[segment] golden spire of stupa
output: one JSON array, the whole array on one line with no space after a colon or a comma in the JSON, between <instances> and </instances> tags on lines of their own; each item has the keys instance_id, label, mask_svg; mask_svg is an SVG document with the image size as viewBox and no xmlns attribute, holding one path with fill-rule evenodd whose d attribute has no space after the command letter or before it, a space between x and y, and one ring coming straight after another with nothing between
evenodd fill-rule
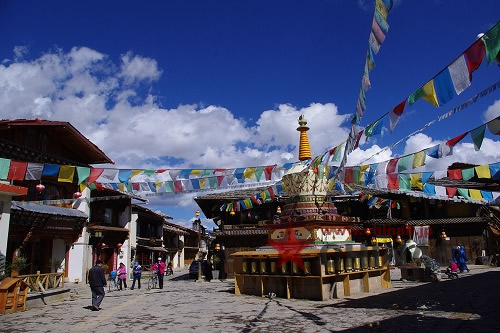
<instances>
[{"instance_id":1,"label":"golden spire of stupa","mask_svg":"<svg viewBox=\"0 0 500 333\"><path fill-rule=\"evenodd\" d=\"M299 160L301 161L305 160L310 159L312 158L309 141L308 139L307 132L310 128L306 126L307 122L307 121L303 115L300 115L299 119L298 120L299 126L296 130L300 131L299 152Z\"/></svg>"}]
</instances>

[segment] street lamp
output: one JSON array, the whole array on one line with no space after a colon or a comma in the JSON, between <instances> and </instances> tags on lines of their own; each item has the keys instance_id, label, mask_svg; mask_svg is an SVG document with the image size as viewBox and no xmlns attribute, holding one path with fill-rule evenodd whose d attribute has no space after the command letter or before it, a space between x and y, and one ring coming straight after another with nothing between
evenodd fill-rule
<instances>
[{"instance_id":1,"label":"street lamp","mask_svg":"<svg viewBox=\"0 0 500 333\"><path fill-rule=\"evenodd\" d=\"M202 265L201 244L201 221L199 217L201 213L197 210L195 213L195 219L193 222L193 227L198 233L198 261L199 259L198 266L198 278L197 282L202 282Z\"/></svg>"}]
</instances>

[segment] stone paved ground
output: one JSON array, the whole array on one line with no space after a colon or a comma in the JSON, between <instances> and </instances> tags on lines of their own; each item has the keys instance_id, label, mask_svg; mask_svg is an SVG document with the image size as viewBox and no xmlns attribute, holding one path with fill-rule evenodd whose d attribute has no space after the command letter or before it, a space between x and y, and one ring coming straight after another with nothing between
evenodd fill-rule
<instances>
[{"instance_id":1,"label":"stone paved ground","mask_svg":"<svg viewBox=\"0 0 500 333\"><path fill-rule=\"evenodd\" d=\"M421 283L393 281L393 289L377 294L373 293L366 297L322 302L263 298L250 296L235 296L233 282L197 283L175 275L173 280L166 281L164 290L133 290L117 291L107 294L102 304L102 311L94 312L89 310L90 294L88 290L73 299L20 313L0 316L0 332L131 332L167 330L173 332L328 332L334 331L353 332L391 332L395 331L414 332L458 332L463 331L486 332L500 331L500 268L482 269L477 268L455 280L446 280L435 283Z\"/></svg>"}]
</instances>

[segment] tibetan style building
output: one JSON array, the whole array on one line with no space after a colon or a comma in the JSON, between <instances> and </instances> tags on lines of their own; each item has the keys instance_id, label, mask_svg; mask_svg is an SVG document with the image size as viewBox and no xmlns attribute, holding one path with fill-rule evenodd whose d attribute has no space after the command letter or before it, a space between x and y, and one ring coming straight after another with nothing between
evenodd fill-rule
<instances>
[{"instance_id":1,"label":"tibetan style building","mask_svg":"<svg viewBox=\"0 0 500 333\"><path fill-rule=\"evenodd\" d=\"M74 194L80 191L76 178L59 181L54 170L61 165L88 167L92 164L113 163L98 147L91 142L69 123L36 119L32 120L0 120L0 157L3 163L8 163L10 167L7 179L15 185L27 188L27 194L17 197L13 205L7 244L7 261L11 260L15 252L28 259L28 267L22 273L49 272L55 269L48 264L51 259L62 262L62 268L70 281L84 281L86 265L92 259L87 256L89 244L85 229L89 211L88 202L84 201L90 197L90 190L82 191L82 197L77 203L79 207L72 207L72 204L61 204L54 206L26 203L28 201L72 199ZM1 234L1 238L8 236Z\"/></svg>"}]
</instances>

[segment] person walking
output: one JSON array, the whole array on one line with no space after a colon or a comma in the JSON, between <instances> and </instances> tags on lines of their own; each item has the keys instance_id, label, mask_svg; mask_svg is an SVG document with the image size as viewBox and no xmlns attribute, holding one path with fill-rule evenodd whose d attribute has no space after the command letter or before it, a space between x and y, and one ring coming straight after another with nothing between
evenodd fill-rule
<instances>
[{"instance_id":1,"label":"person walking","mask_svg":"<svg viewBox=\"0 0 500 333\"><path fill-rule=\"evenodd\" d=\"M152 269L157 275L158 279L159 289L163 289L163 278L165 271L165 264L161 259L161 257L159 257L157 263L153 265Z\"/></svg>"},{"instance_id":2,"label":"person walking","mask_svg":"<svg viewBox=\"0 0 500 333\"><path fill-rule=\"evenodd\" d=\"M100 311L100 305L105 295L104 287L107 285L103 267L102 266L102 260L97 260L94 266L89 270L88 279L92 294L92 311Z\"/></svg>"},{"instance_id":3,"label":"person walking","mask_svg":"<svg viewBox=\"0 0 500 333\"><path fill-rule=\"evenodd\" d=\"M468 259L467 260L465 249L463 245L459 247L458 254L458 263L459 269L461 273L466 270L468 272L470 271L467 266L466 263Z\"/></svg>"},{"instance_id":4,"label":"person walking","mask_svg":"<svg viewBox=\"0 0 500 333\"><path fill-rule=\"evenodd\" d=\"M140 262L135 262L133 270L133 282L131 288L131 290L133 290L135 286L136 280L138 283L138 289L142 288L141 287L141 286L142 266L138 263Z\"/></svg>"},{"instance_id":5,"label":"person walking","mask_svg":"<svg viewBox=\"0 0 500 333\"><path fill-rule=\"evenodd\" d=\"M120 263L117 273L119 281L119 289L123 291L122 284L123 283L124 288L127 288L126 280L127 276L126 268L124 264L122 263Z\"/></svg>"}]
</instances>

